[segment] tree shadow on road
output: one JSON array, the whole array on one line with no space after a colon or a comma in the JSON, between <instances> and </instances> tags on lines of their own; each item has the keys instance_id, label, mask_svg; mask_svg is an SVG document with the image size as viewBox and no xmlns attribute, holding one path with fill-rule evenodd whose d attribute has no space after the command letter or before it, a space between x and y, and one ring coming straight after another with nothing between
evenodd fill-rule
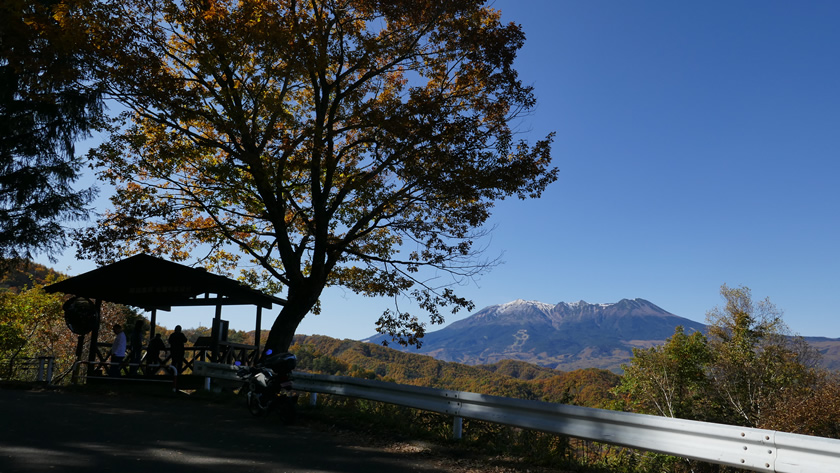
<instances>
[{"instance_id":1,"label":"tree shadow on road","mask_svg":"<svg viewBox=\"0 0 840 473\"><path fill-rule=\"evenodd\" d=\"M228 473L232 470L247 472L334 472L341 473L387 471L449 472L418 457L366 446L363 440L336 436L299 426L288 426L274 418L252 418L243 406L229 402L217 403L171 394L152 396L104 390L83 392L14 390L0 388L0 413L4 426L0 434L0 472L87 472L98 470L121 472L165 473L191 471Z\"/></svg>"}]
</instances>

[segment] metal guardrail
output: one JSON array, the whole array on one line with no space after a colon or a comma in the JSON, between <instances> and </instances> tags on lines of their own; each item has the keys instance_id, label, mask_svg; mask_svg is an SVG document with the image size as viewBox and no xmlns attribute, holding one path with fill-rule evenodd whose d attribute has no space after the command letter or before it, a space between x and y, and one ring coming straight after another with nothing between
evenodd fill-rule
<instances>
[{"instance_id":1,"label":"metal guardrail","mask_svg":"<svg viewBox=\"0 0 840 473\"><path fill-rule=\"evenodd\" d=\"M294 372L293 377L294 388L298 390L368 399L473 419L481 420L634 448L761 472L792 473L827 473L840 471L840 440L823 438L766 430L623 412L438 389L411 386L353 378Z\"/></svg>"},{"instance_id":2,"label":"metal guardrail","mask_svg":"<svg viewBox=\"0 0 840 473\"><path fill-rule=\"evenodd\" d=\"M840 471L840 440L750 428L536 401L516 399L473 393L412 386L347 377L292 372L294 390L367 399L451 415L455 418L455 431L458 436L461 418L475 419L655 452L754 471L781 473L832 473ZM210 363L196 364L196 371L209 378L237 379L235 366Z\"/></svg>"},{"instance_id":3,"label":"metal guardrail","mask_svg":"<svg viewBox=\"0 0 840 473\"><path fill-rule=\"evenodd\" d=\"M239 380L240 378L236 374L239 368L238 366L226 364L196 361L194 367L193 374L210 378L232 380Z\"/></svg>"},{"instance_id":4,"label":"metal guardrail","mask_svg":"<svg viewBox=\"0 0 840 473\"><path fill-rule=\"evenodd\" d=\"M55 367L55 356L38 356L29 358L21 358L17 359L11 363L8 374L11 378L29 382L44 383L48 385L52 384ZM2 360L5 369L8 360Z\"/></svg>"}]
</instances>

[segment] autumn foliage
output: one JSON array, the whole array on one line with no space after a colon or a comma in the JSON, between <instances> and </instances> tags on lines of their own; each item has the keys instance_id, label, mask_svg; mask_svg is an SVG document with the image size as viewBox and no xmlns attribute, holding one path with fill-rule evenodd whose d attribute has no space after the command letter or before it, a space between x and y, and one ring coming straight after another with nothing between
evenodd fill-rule
<instances>
[{"instance_id":1,"label":"autumn foliage","mask_svg":"<svg viewBox=\"0 0 840 473\"><path fill-rule=\"evenodd\" d=\"M477 241L496 201L509 197L536 198L557 177L550 165L550 136L532 143L516 139L510 123L536 105L532 89L522 83L512 65L525 36L519 25L502 23L501 13L476 0L389 2L358 0L300 2L296 0L161 0L113 0L95 3L74 21L90 35L90 64L126 112L123 123L114 123L111 138L91 154L102 178L117 187L112 209L81 236L81 256L105 261L140 252L199 262L221 273L241 272L242 281L288 299L273 325L266 347L286 350L300 321L311 311L317 311L320 294L326 286L342 286L363 296L410 296L433 323L442 321L441 306L453 311L473 306L451 287L492 267L492 260L482 259ZM425 329L417 315L395 309L384 312L376 328L405 343L418 343Z\"/></svg>"},{"instance_id":2,"label":"autumn foliage","mask_svg":"<svg viewBox=\"0 0 840 473\"><path fill-rule=\"evenodd\" d=\"M791 335L778 309L768 299L753 301L749 287L731 288L725 285L720 290L726 304L707 312L708 330L706 334L695 332L687 336L679 326L675 333L664 345L644 350L636 350L622 377L620 386L614 390L623 403L624 408L645 413L822 436L837 437L840 432L840 383L836 374L818 368L819 354L800 337Z\"/></svg>"},{"instance_id":3,"label":"autumn foliage","mask_svg":"<svg viewBox=\"0 0 840 473\"><path fill-rule=\"evenodd\" d=\"M431 387L517 398L574 404L590 407L608 407L614 399L609 390L618 384L619 376L606 370L592 369L564 372L516 361L506 360L491 365L473 366L441 361L427 356L407 353L373 344L349 340L340 340L323 336L297 336L291 350L299 357L299 368L315 372L381 380L411 385Z\"/></svg>"},{"instance_id":4,"label":"autumn foliage","mask_svg":"<svg viewBox=\"0 0 840 473\"><path fill-rule=\"evenodd\" d=\"M66 383L77 358L78 336L72 333L65 323L63 305L67 296L56 294L49 294L44 291L44 285L60 280L64 276L42 266L30 263L8 272L0 283L0 379L18 379L33 380L34 376L28 362L37 357L51 357L55 359L53 382L57 384ZM100 313L101 326L108 328L117 322L128 327L141 316L128 307L107 302L102 305ZM100 332L100 343L110 344L114 335L106 329ZM82 346L84 360L90 349L90 337L86 337ZM26 275L30 275L30 283L25 283Z\"/></svg>"}]
</instances>

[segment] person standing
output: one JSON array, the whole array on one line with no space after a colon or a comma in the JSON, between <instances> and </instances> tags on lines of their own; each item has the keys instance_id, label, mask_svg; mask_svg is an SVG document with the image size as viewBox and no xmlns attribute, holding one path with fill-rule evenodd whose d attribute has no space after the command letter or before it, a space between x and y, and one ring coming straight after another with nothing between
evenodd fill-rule
<instances>
[{"instance_id":1,"label":"person standing","mask_svg":"<svg viewBox=\"0 0 840 473\"><path fill-rule=\"evenodd\" d=\"M184 360L185 350L185 346L187 339L185 335L181 331L182 329L180 325L176 325L175 330L169 337L168 340L170 347L170 351L172 360L171 365L175 367L179 375L181 374L182 366Z\"/></svg>"},{"instance_id":2,"label":"person standing","mask_svg":"<svg viewBox=\"0 0 840 473\"><path fill-rule=\"evenodd\" d=\"M144 334L144 330L145 320L136 320L134 328L131 334L131 340L130 344L131 350L130 365L130 369L129 371L132 376L136 376L142 357L142 350Z\"/></svg>"},{"instance_id":3,"label":"person standing","mask_svg":"<svg viewBox=\"0 0 840 473\"><path fill-rule=\"evenodd\" d=\"M146 374L149 376L155 375L161 363L160 355L162 351L166 351L166 346L163 341L160 333L156 333L153 339L151 340L147 349L147 363Z\"/></svg>"},{"instance_id":4,"label":"person standing","mask_svg":"<svg viewBox=\"0 0 840 473\"><path fill-rule=\"evenodd\" d=\"M113 331L115 335L114 340L112 344L110 356L110 361L109 376L116 377L120 377L120 366L125 357L126 351L126 337L120 324L113 324Z\"/></svg>"}]
</instances>

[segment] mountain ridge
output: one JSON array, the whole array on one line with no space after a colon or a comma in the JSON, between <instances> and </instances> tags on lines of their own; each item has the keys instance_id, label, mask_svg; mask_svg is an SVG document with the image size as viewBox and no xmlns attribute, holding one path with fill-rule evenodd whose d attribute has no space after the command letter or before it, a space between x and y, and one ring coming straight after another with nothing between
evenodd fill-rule
<instances>
[{"instance_id":1,"label":"mountain ridge","mask_svg":"<svg viewBox=\"0 0 840 473\"><path fill-rule=\"evenodd\" d=\"M491 364L504 360L522 361L549 368L566 371L587 368L607 369L618 373L622 371L621 366L631 360L633 348L647 348L665 343L677 326L682 326L686 333L706 330L705 324L675 315L644 299L622 299L616 303L561 302L553 304L521 299L486 307L437 331L426 333L421 348L392 346L397 350L428 355L440 360L475 365ZM840 339L819 339L804 336L827 358L822 364L829 369L840 369ZM388 336L378 335L362 340L374 343L389 342Z\"/></svg>"}]
</instances>

